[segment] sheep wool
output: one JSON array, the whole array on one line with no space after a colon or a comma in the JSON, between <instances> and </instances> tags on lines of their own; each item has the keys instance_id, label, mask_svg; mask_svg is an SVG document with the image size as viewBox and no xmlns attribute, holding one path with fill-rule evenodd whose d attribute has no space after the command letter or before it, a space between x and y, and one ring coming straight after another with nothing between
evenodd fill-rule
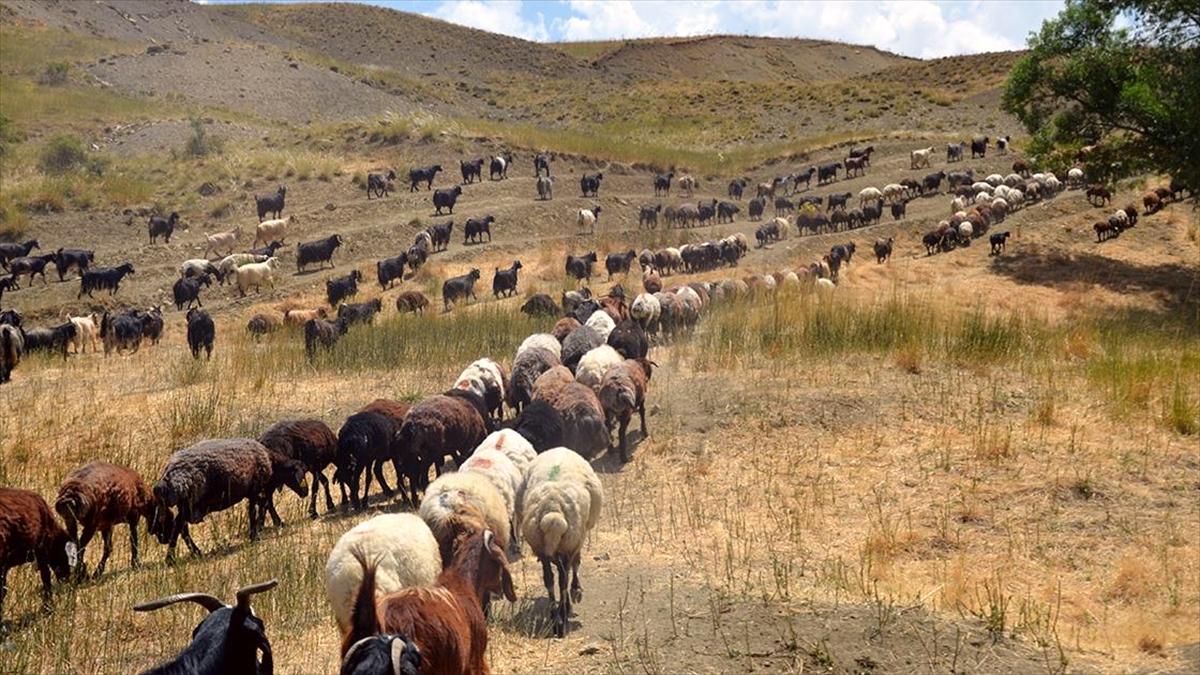
<instances>
[{"instance_id":1,"label":"sheep wool","mask_svg":"<svg viewBox=\"0 0 1200 675\"><path fill-rule=\"evenodd\" d=\"M525 488L520 506L522 515L521 532L525 540L537 555L551 558L561 556L573 557L581 551L585 538L598 522L601 514L603 491L601 483L588 461L572 450L561 447L549 450L537 457L527 470L525 477Z\"/></svg>"},{"instance_id":2,"label":"sheep wool","mask_svg":"<svg viewBox=\"0 0 1200 675\"><path fill-rule=\"evenodd\" d=\"M461 472L474 473L484 476L493 485L503 498L510 522L514 519L517 496L522 484L522 474L511 460L503 453L498 450L483 448L475 451L460 468Z\"/></svg>"},{"instance_id":3,"label":"sheep wool","mask_svg":"<svg viewBox=\"0 0 1200 675\"><path fill-rule=\"evenodd\" d=\"M331 551L326 567L326 594L340 629L344 634L351 625L353 607L363 576L363 570L358 558L376 563L376 597L379 598L407 587L431 586L443 570L437 541L428 525L414 513L380 515L360 523L342 536Z\"/></svg>"},{"instance_id":4,"label":"sheep wool","mask_svg":"<svg viewBox=\"0 0 1200 675\"><path fill-rule=\"evenodd\" d=\"M443 562L452 559L454 540L461 533L460 528L473 517L478 517L481 522L469 523L470 528L491 529L502 549L507 550L510 541L511 525L504 499L488 478L479 473L455 472L442 474L428 486L422 499L418 513L432 531L441 549Z\"/></svg>"},{"instance_id":5,"label":"sheep wool","mask_svg":"<svg viewBox=\"0 0 1200 675\"><path fill-rule=\"evenodd\" d=\"M605 344L591 350L582 357L576 369L576 381L592 388L598 390L605 372L611 367L624 362L624 357L619 353L611 345Z\"/></svg>"},{"instance_id":6,"label":"sheep wool","mask_svg":"<svg viewBox=\"0 0 1200 675\"><path fill-rule=\"evenodd\" d=\"M602 310L596 310L588 319L584 325L589 327L596 331L601 337L601 342L606 341L608 336L615 327L615 322L611 316L606 312Z\"/></svg>"},{"instance_id":7,"label":"sheep wool","mask_svg":"<svg viewBox=\"0 0 1200 675\"><path fill-rule=\"evenodd\" d=\"M513 429L503 429L492 433L478 446L474 452L478 453L484 450L495 450L504 454L512 463L522 476L530 463L536 458L537 454L531 443Z\"/></svg>"},{"instance_id":8,"label":"sheep wool","mask_svg":"<svg viewBox=\"0 0 1200 675\"><path fill-rule=\"evenodd\" d=\"M557 359L561 359L561 354L562 346L560 341L552 335L548 333L539 333L528 336L519 346L516 353L518 357L527 350L533 348L543 348L553 353Z\"/></svg>"}]
</instances>

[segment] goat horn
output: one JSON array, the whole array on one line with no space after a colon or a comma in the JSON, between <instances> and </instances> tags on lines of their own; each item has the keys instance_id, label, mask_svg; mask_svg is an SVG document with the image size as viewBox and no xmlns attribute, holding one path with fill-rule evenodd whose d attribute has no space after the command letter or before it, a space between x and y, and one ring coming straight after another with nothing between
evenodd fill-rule
<instances>
[{"instance_id":1,"label":"goat horn","mask_svg":"<svg viewBox=\"0 0 1200 675\"><path fill-rule=\"evenodd\" d=\"M148 602L135 605L133 609L140 612L150 612L177 603L187 601L195 602L211 612L227 606L223 602L211 595L203 593L182 593L165 597Z\"/></svg>"},{"instance_id":2,"label":"goat horn","mask_svg":"<svg viewBox=\"0 0 1200 675\"><path fill-rule=\"evenodd\" d=\"M237 591L236 595L238 607L244 609L249 606L249 596L259 593L267 591L273 588L279 583L278 579L273 579L268 581L243 587Z\"/></svg>"}]
</instances>

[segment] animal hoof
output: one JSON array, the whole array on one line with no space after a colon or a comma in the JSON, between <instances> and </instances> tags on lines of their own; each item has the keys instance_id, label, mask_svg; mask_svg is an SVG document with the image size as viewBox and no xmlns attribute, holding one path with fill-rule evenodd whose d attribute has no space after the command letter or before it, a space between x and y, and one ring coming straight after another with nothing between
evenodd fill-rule
<instances>
[{"instance_id":1,"label":"animal hoof","mask_svg":"<svg viewBox=\"0 0 1200 675\"><path fill-rule=\"evenodd\" d=\"M571 598L573 603L577 603L581 601L583 596L582 588L572 588L570 592Z\"/></svg>"}]
</instances>

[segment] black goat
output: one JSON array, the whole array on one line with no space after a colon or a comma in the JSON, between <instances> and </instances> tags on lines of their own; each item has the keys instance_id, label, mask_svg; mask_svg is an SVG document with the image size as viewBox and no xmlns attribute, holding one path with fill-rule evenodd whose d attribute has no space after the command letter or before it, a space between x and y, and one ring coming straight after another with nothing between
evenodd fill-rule
<instances>
[{"instance_id":1,"label":"black goat","mask_svg":"<svg viewBox=\"0 0 1200 675\"><path fill-rule=\"evenodd\" d=\"M597 255L594 251L581 256L568 255L566 260L565 269L567 274L578 280L589 280L593 274L593 266L597 261Z\"/></svg>"},{"instance_id":2,"label":"black goat","mask_svg":"<svg viewBox=\"0 0 1200 675\"><path fill-rule=\"evenodd\" d=\"M267 591L277 585L277 579L240 588L236 594L236 605L231 607L210 595L198 593L183 593L136 605L134 611L149 612L180 602L195 602L210 612L193 631L191 642L172 660L147 671L143 675L187 674L192 675L210 675L242 673L273 673L273 656L263 621L255 615L250 605L250 596ZM262 655L261 663L258 656L260 651Z\"/></svg>"},{"instance_id":3,"label":"black goat","mask_svg":"<svg viewBox=\"0 0 1200 675\"><path fill-rule=\"evenodd\" d=\"M206 353L206 359L211 359L215 337L215 325L211 317L205 310L193 308L188 310L186 317L186 335L188 344L194 359L198 359L200 351L203 347Z\"/></svg>"},{"instance_id":4,"label":"black goat","mask_svg":"<svg viewBox=\"0 0 1200 675\"><path fill-rule=\"evenodd\" d=\"M507 178L507 169L512 162L513 158L511 153L506 152L491 158L489 166L489 178L494 180Z\"/></svg>"},{"instance_id":5,"label":"black goat","mask_svg":"<svg viewBox=\"0 0 1200 675\"><path fill-rule=\"evenodd\" d=\"M665 174L656 176L654 180L654 192L656 196L664 195L669 196L671 182L674 177L674 173L672 172Z\"/></svg>"},{"instance_id":6,"label":"black goat","mask_svg":"<svg viewBox=\"0 0 1200 675\"><path fill-rule=\"evenodd\" d=\"M848 200L851 196L851 193L847 192L846 193L832 194L828 196L826 204L826 212L828 212L838 208L845 209Z\"/></svg>"},{"instance_id":7,"label":"black goat","mask_svg":"<svg viewBox=\"0 0 1200 675\"><path fill-rule=\"evenodd\" d=\"M162 236L168 245L180 215L176 212L172 212L169 216L165 217L161 216L149 216L148 228L150 243L156 243L157 237Z\"/></svg>"},{"instance_id":8,"label":"black goat","mask_svg":"<svg viewBox=\"0 0 1200 675\"><path fill-rule=\"evenodd\" d=\"M973 160L977 157L986 157L986 153L989 142L989 138L985 136L983 137L977 137L971 140L971 156Z\"/></svg>"},{"instance_id":9,"label":"black goat","mask_svg":"<svg viewBox=\"0 0 1200 675\"><path fill-rule=\"evenodd\" d=\"M332 322L321 319L310 319L304 325L305 352L310 361L315 358L317 347L319 346L327 350L332 349L341 335L345 334L348 327L346 323L340 320Z\"/></svg>"},{"instance_id":10,"label":"black goat","mask_svg":"<svg viewBox=\"0 0 1200 675\"><path fill-rule=\"evenodd\" d=\"M324 239L311 242L302 243L298 244L297 263L297 270L301 272L306 265L319 262L322 266L327 261L331 267L335 267L332 261L333 253L343 242L342 238L336 233Z\"/></svg>"},{"instance_id":11,"label":"black goat","mask_svg":"<svg viewBox=\"0 0 1200 675\"><path fill-rule=\"evenodd\" d=\"M364 323L369 324L373 322L374 316L382 311L382 304L380 299L377 298L373 300L361 303L346 303L341 305L338 309L337 317L339 321L344 323L348 327L356 323Z\"/></svg>"},{"instance_id":12,"label":"black goat","mask_svg":"<svg viewBox=\"0 0 1200 675\"><path fill-rule=\"evenodd\" d=\"M509 269L495 269L493 280L493 292L495 297L510 296L517 294L518 272L522 267L520 260L514 260Z\"/></svg>"},{"instance_id":13,"label":"black goat","mask_svg":"<svg viewBox=\"0 0 1200 675\"><path fill-rule=\"evenodd\" d=\"M472 218L467 220L464 226L464 245L469 242L477 242L482 243L482 235L486 234L489 242L491 241L490 225L495 222L495 216L488 215L483 218L479 219Z\"/></svg>"},{"instance_id":14,"label":"black goat","mask_svg":"<svg viewBox=\"0 0 1200 675\"><path fill-rule=\"evenodd\" d=\"M262 197L254 195L259 223L262 222L267 214L272 214L272 218L279 218L285 206L286 186L279 186L275 194Z\"/></svg>"},{"instance_id":15,"label":"black goat","mask_svg":"<svg viewBox=\"0 0 1200 675\"><path fill-rule=\"evenodd\" d=\"M838 162L833 163L824 165L817 167L818 185L829 183L837 180L837 171L842 168L842 163Z\"/></svg>"},{"instance_id":16,"label":"black goat","mask_svg":"<svg viewBox=\"0 0 1200 675\"><path fill-rule=\"evenodd\" d=\"M1005 250L1007 240L1010 236L1010 232L1006 231L1005 232L995 233L991 234L989 238L991 248L990 255L998 255Z\"/></svg>"},{"instance_id":17,"label":"black goat","mask_svg":"<svg viewBox=\"0 0 1200 675\"><path fill-rule=\"evenodd\" d=\"M636 252L632 249L622 253L617 252L609 253L606 257L606 269L609 279L616 273L628 274L632 262L637 256Z\"/></svg>"},{"instance_id":18,"label":"black goat","mask_svg":"<svg viewBox=\"0 0 1200 675\"><path fill-rule=\"evenodd\" d=\"M94 290L110 290L110 295L114 295L119 289L119 285L125 276L134 274L134 267L128 262L114 268L101 268L84 272L81 277L81 287L76 299L83 297L81 296L86 293L91 298Z\"/></svg>"},{"instance_id":19,"label":"black goat","mask_svg":"<svg viewBox=\"0 0 1200 675\"><path fill-rule=\"evenodd\" d=\"M434 224L427 229L435 252L446 250L448 246L454 225L453 220L443 224Z\"/></svg>"},{"instance_id":20,"label":"black goat","mask_svg":"<svg viewBox=\"0 0 1200 675\"><path fill-rule=\"evenodd\" d=\"M474 284L480 277L480 271L477 269L472 269L469 273L448 279L443 284L442 291L445 311L449 311L452 302L456 301L460 298L465 298L476 299L473 288Z\"/></svg>"},{"instance_id":21,"label":"black goat","mask_svg":"<svg viewBox=\"0 0 1200 675\"><path fill-rule=\"evenodd\" d=\"M428 190L432 189L432 183L437 173L443 170L441 165L431 165L410 170L409 174L410 188L410 192L417 191L419 183L425 182Z\"/></svg>"},{"instance_id":22,"label":"black goat","mask_svg":"<svg viewBox=\"0 0 1200 675\"><path fill-rule=\"evenodd\" d=\"M45 267L56 258L56 254L52 253L40 256L29 256L16 258L9 261L9 270L12 275L12 279L18 280L21 274L28 275L31 287L34 276L40 276L43 280L44 285L48 285L48 281L45 276Z\"/></svg>"},{"instance_id":23,"label":"black goat","mask_svg":"<svg viewBox=\"0 0 1200 675\"><path fill-rule=\"evenodd\" d=\"M362 274L358 270L354 270L345 276L326 280L326 284L327 298L331 307L337 308L338 304L347 298L356 295L358 291L357 285L362 279Z\"/></svg>"},{"instance_id":24,"label":"black goat","mask_svg":"<svg viewBox=\"0 0 1200 675\"><path fill-rule=\"evenodd\" d=\"M274 257L277 251L285 245L279 241L272 241L266 246L249 249L247 253L269 257Z\"/></svg>"},{"instance_id":25,"label":"black goat","mask_svg":"<svg viewBox=\"0 0 1200 675\"><path fill-rule=\"evenodd\" d=\"M190 309L193 303L201 307L200 293L202 287L211 286L211 279L207 274L203 274L198 277L187 277L178 279L173 286L173 297L177 310L183 310L185 304Z\"/></svg>"},{"instance_id":26,"label":"black goat","mask_svg":"<svg viewBox=\"0 0 1200 675\"><path fill-rule=\"evenodd\" d=\"M450 188L439 189L433 192L432 200L435 207L435 215L441 215L443 207L447 209L451 215L457 200L462 193L462 186L454 186Z\"/></svg>"},{"instance_id":27,"label":"black goat","mask_svg":"<svg viewBox=\"0 0 1200 675\"><path fill-rule=\"evenodd\" d=\"M67 357L67 345L75 336L77 330L73 322L67 321L66 323L50 328L33 328L24 332L24 347L27 352L42 350L60 352L64 361Z\"/></svg>"},{"instance_id":28,"label":"black goat","mask_svg":"<svg viewBox=\"0 0 1200 675\"><path fill-rule=\"evenodd\" d=\"M874 243L873 247L877 260L877 264L882 264L888 260L892 254L894 241L894 238L889 237L886 239L877 239Z\"/></svg>"},{"instance_id":29,"label":"black goat","mask_svg":"<svg viewBox=\"0 0 1200 675\"><path fill-rule=\"evenodd\" d=\"M890 205L892 215L894 220L900 220L906 216L906 211L907 201L902 200L894 202Z\"/></svg>"},{"instance_id":30,"label":"black goat","mask_svg":"<svg viewBox=\"0 0 1200 675\"><path fill-rule=\"evenodd\" d=\"M395 257L381 260L377 262L377 274L378 282L383 290L387 290L395 280L403 280L403 276L405 267L408 263L408 256L405 252Z\"/></svg>"},{"instance_id":31,"label":"black goat","mask_svg":"<svg viewBox=\"0 0 1200 675\"><path fill-rule=\"evenodd\" d=\"M736 214L740 212L740 207L736 204L722 201L717 204L717 223L727 222L731 223L735 220Z\"/></svg>"},{"instance_id":32,"label":"black goat","mask_svg":"<svg viewBox=\"0 0 1200 675\"><path fill-rule=\"evenodd\" d=\"M766 202L765 198L761 197L756 197L750 200L748 208L748 216L750 220L760 220L763 214Z\"/></svg>"},{"instance_id":33,"label":"black goat","mask_svg":"<svg viewBox=\"0 0 1200 675\"><path fill-rule=\"evenodd\" d=\"M33 249L41 249L38 240L29 240L23 243L0 243L0 266L8 270L8 261L15 258L28 256Z\"/></svg>"},{"instance_id":34,"label":"black goat","mask_svg":"<svg viewBox=\"0 0 1200 675\"><path fill-rule=\"evenodd\" d=\"M639 209L639 227L645 226L655 228L657 227L658 219L658 215L662 210L662 204L651 206L644 206Z\"/></svg>"},{"instance_id":35,"label":"black goat","mask_svg":"<svg viewBox=\"0 0 1200 675\"><path fill-rule=\"evenodd\" d=\"M81 274L87 271L95 256L94 251L78 249L69 249L59 248L55 254L55 265L60 281L65 281L65 274L73 268L78 269Z\"/></svg>"},{"instance_id":36,"label":"black goat","mask_svg":"<svg viewBox=\"0 0 1200 675\"><path fill-rule=\"evenodd\" d=\"M580 180L581 190L582 196L586 197L591 196L598 196L598 191L604 176L602 172L592 174L584 174Z\"/></svg>"},{"instance_id":37,"label":"black goat","mask_svg":"<svg viewBox=\"0 0 1200 675\"><path fill-rule=\"evenodd\" d=\"M472 183L476 181L481 181L482 170L482 166L485 160L482 158L476 158L476 159L464 161L460 160L460 170L462 175L463 183Z\"/></svg>"},{"instance_id":38,"label":"black goat","mask_svg":"<svg viewBox=\"0 0 1200 675\"><path fill-rule=\"evenodd\" d=\"M395 171L390 171L386 174L369 173L367 177L366 191L368 200L373 196L381 198L390 194L392 183L396 178Z\"/></svg>"},{"instance_id":39,"label":"black goat","mask_svg":"<svg viewBox=\"0 0 1200 675\"><path fill-rule=\"evenodd\" d=\"M539 154L534 157L535 174L535 178L541 176L542 171L544 170L546 176L550 176L550 159L548 155L543 154Z\"/></svg>"}]
</instances>

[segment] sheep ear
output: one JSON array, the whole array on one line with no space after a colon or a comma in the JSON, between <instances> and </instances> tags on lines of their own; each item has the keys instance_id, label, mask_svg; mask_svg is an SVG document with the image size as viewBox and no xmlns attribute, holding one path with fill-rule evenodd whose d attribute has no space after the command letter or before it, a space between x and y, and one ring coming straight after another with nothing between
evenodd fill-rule
<instances>
[{"instance_id":1,"label":"sheep ear","mask_svg":"<svg viewBox=\"0 0 1200 675\"><path fill-rule=\"evenodd\" d=\"M68 541L65 545L65 551L67 558L69 568L75 568L79 562L78 549L74 542Z\"/></svg>"}]
</instances>

